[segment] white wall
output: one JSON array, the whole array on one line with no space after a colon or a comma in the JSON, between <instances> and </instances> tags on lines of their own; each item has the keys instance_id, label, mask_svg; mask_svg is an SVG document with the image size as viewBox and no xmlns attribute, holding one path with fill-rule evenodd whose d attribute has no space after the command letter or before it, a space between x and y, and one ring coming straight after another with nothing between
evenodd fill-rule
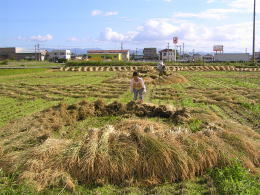
<instances>
[{"instance_id":1,"label":"white wall","mask_svg":"<svg viewBox=\"0 0 260 195\"><path fill-rule=\"evenodd\" d=\"M243 61L250 61L250 55L247 53L226 53L222 54L216 54L214 55L215 61L223 62L234 61L238 61L236 62Z\"/></svg>"},{"instance_id":2,"label":"white wall","mask_svg":"<svg viewBox=\"0 0 260 195\"><path fill-rule=\"evenodd\" d=\"M168 57L168 53L166 52L162 52L162 59L160 59L164 61L168 61L168 58L169 60L170 61L175 61L175 52L174 51L170 51L169 54L169 58Z\"/></svg>"},{"instance_id":3,"label":"white wall","mask_svg":"<svg viewBox=\"0 0 260 195\"><path fill-rule=\"evenodd\" d=\"M54 51L50 52L50 58L52 58L65 59L70 60L71 58L71 51L69 50L52 50Z\"/></svg>"}]
</instances>

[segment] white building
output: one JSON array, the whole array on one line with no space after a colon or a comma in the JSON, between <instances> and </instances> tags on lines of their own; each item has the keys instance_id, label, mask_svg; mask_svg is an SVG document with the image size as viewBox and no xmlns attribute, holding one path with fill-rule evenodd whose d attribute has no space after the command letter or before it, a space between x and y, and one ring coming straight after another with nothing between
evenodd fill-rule
<instances>
[{"instance_id":1,"label":"white building","mask_svg":"<svg viewBox=\"0 0 260 195\"><path fill-rule=\"evenodd\" d=\"M208 55L204 55L202 58L204 62L214 62L214 56L210 54L206 54Z\"/></svg>"},{"instance_id":2,"label":"white building","mask_svg":"<svg viewBox=\"0 0 260 195\"><path fill-rule=\"evenodd\" d=\"M250 54L248 53L224 53L220 54L215 54L214 57L216 62L246 62L250 61Z\"/></svg>"},{"instance_id":3,"label":"white building","mask_svg":"<svg viewBox=\"0 0 260 195\"><path fill-rule=\"evenodd\" d=\"M162 50L158 53L160 53L160 60L164 61L168 61L170 62L175 61L176 57L175 59L175 50L171 49L165 49L163 50Z\"/></svg>"},{"instance_id":4,"label":"white building","mask_svg":"<svg viewBox=\"0 0 260 195\"><path fill-rule=\"evenodd\" d=\"M260 62L260 52L255 52L255 59Z\"/></svg>"},{"instance_id":5,"label":"white building","mask_svg":"<svg viewBox=\"0 0 260 195\"><path fill-rule=\"evenodd\" d=\"M49 53L49 57L51 60L55 60L62 59L71 60L71 51L69 50L53 50L53 51Z\"/></svg>"}]
</instances>

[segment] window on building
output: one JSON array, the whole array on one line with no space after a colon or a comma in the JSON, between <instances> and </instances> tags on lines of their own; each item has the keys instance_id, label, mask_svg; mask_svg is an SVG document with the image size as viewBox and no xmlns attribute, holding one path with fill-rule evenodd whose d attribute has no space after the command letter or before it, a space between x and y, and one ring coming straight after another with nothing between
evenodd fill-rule
<instances>
[{"instance_id":1,"label":"window on building","mask_svg":"<svg viewBox=\"0 0 260 195\"><path fill-rule=\"evenodd\" d=\"M65 55L65 52L61 52L60 55Z\"/></svg>"}]
</instances>

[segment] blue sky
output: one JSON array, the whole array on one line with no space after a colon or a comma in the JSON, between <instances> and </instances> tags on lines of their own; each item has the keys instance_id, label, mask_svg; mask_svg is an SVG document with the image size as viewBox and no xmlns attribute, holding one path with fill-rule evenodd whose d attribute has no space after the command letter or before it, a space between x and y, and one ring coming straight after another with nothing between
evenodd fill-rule
<instances>
[{"instance_id":1,"label":"blue sky","mask_svg":"<svg viewBox=\"0 0 260 195\"><path fill-rule=\"evenodd\" d=\"M178 36L181 43L185 43L187 52L193 49L199 51L211 52L214 44L223 44L226 52L245 52L246 47L251 52L252 42L252 12L253 0L139 0L75 0L71 1L65 0L0 0L0 47L14 46L26 49L32 49L36 43L40 43L41 47L68 48L90 48L119 49L122 42L125 49L131 49L149 47L165 48L169 41L170 47L174 47L171 40L173 36ZM260 2L257 0L257 28L256 49L260 51Z\"/></svg>"}]
</instances>

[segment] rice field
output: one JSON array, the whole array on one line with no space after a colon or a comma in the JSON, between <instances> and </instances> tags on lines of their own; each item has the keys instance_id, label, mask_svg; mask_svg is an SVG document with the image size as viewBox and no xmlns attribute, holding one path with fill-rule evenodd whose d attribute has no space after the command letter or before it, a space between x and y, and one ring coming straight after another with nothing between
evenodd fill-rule
<instances>
[{"instance_id":1,"label":"rice field","mask_svg":"<svg viewBox=\"0 0 260 195\"><path fill-rule=\"evenodd\" d=\"M260 77L259 72L240 71L187 71L183 70L175 72L170 82L165 82L166 78L160 78L154 82L147 73L142 74L147 84L147 92L145 96L145 104L131 103L132 95L129 91L129 85L131 74L130 69L111 68L103 71L99 68L83 71L74 70L68 71L39 69L17 70L0 70L0 188L3 187L5 193L26 193L69 194L73 191L77 194L221 194L220 185L216 178L220 168L235 169L246 174L250 168L250 174L245 181L252 182L249 189L251 194L257 194L259 190L258 180L260 160L259 150L260 114ZM239 161L247 169L231 166L235 161ZM237 188L249 184L242 179ZM6 182L9 178L13 178L12 182ZM22 187L28 184L33 188ZM28 181L25 185L22 181ZM228 189L225 193L229 194Z\"/></svg>"}]
</instances>

